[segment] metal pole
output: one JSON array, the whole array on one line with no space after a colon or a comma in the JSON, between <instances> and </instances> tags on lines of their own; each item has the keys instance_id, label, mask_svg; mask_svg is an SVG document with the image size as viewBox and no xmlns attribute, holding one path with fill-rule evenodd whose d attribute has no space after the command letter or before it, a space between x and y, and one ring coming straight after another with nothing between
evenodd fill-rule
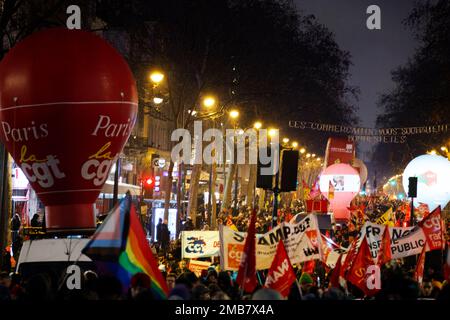
<instances>
[{"instance_id":1,"label":"metal pole","mask_svg":"<svg viewBox=\"0 0 450 320\"><path fill-rule=\"evenodd\" d=\"M116 162L116 169L114 174L114 178L113 197L113 206L115 206L117 202L118 198L118 192L119 176L119 172L121 164L120 157L119 157Z\"/></svg>"},{"instance_id":2,"label":"metal pole","mask_svg":"<svg viewBox=\"0 0 450 320\"><path fill-rule=\"evenodd\" d=\"M415 221L414 216L414 208L413 199L415 198L411 197L411 202L410 217L410 226L414 226Z\"/></svg>"},{"instance_id":3,"label":"metal pole","mask_svg":"<svg viewBox=\"0 0 450 320\"><path fill-rule=\"evenodd\" d=\"M238 203L238 168L239 168L237 164L234 165L236 165L235 182L235 196L234 194L235 202L234 210L235 214L234 215L236 216L238 212L238 207L237 209Z\"/></svg>"}]
</instances>

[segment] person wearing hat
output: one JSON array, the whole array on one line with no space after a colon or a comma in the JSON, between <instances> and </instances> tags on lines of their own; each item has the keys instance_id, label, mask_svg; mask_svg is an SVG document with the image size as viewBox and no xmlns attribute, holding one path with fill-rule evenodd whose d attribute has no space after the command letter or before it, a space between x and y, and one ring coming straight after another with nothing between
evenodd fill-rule
<instances>
[{"instance_id":1,"label":"person wearing hat","mask_svg":"<svg viewBox=\"0 0 450 320\"><path fill-rule=\"evenodd\" d=\"M302 294L305 295L307 294L313 285L314 282L313 279L309 273L303 272L299 280L302 291Z\"/></svg>"}]
</instances>

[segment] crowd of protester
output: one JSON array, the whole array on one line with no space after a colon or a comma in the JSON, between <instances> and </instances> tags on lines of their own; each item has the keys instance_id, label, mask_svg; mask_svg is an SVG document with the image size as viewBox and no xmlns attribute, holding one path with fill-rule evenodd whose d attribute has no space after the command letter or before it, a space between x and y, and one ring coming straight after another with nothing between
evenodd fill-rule
<instances>
[{"instance_id":1,"label":"crowd of protester","mask_svg":"<svg viewBox=\"0 0 450 320\"><path fill-rule=\"evenodd\" d=\"M218 258L214 258L210 267L198 275L188 269L189 260L181 258L181 239L170 241L168 237L168 231L163 225L168 222L159 221L157 235L159 241L151 245L153 252L158 258L159 268L169 288L169 300L280 300L284 298L278 292L264 287L267 270L257 272L258 286L253 293L243 292L236 283L237 272L233 272L221 270ZM18 300L29 301L52 300L150 300L157 299L150 288L151 282L147 275L140 273L134 275L129 288L123 288L119 280L111 276L99 275L91 269L83 273L81 290L69 290L60 284L62 279L51 277L47 274L39 273L23 280L19 274L11 273L11 269L0 272L0 300ZM406 300L425 299L450 300L450 279L444 279L443 269L427 262L422 284L412 279L415 266L414 256L399 260L393 260L382 267L381 273L382 289L371 299L380 300ZM288 300L345 300L364 299L364 293L347 281L336 287L330 285L331 270L317 260L312 269L304 263L293 266L297 276L291 288ZM405 218L396 210L401 206L401 202L380 198L371 203L366 203L363 217L356 217L350 225L333 226L332 239L343 247L348 247L358 233L365 220L376 221L389 207L393 208L397 219ZM242 206L234 216L230 210L221 210L217 220L219 224L229 225L231 222L240 231L247 231L252 209ZM256 233L266 233L272 226L272 208L268 207L257 212ZM295 214L305 212L302 202L294 202L291 207L282 207L278 212L278 221L289 221ZM191 230L195 229L191 220L187 218L182 230ZM437 257L441 262L443 257Z\"/></svg>"}]
</instances>

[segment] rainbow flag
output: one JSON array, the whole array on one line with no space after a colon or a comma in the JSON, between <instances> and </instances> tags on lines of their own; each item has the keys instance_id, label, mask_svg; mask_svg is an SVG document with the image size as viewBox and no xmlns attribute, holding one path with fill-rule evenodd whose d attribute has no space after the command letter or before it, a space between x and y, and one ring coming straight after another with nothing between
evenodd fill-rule
<instances>
[{"instance_id":1,"label":"rainbow flag","mask_svg":"<svg viewBox=\"0 0 450 320\"><path fill-rule=\"evenodd\" d=\"M112 275L118 278L121 282L124 290L128 290L132 276L137 273L145 273L151 278L151 290L155 297L162 299L167 299L168 289L166 283L162 275L158 269L157 261L154 257L139 219L134 206L131 201L131 197L128 193L110 212L105 220L92 237L82 252L97 263L99 273L104 274Z\"/></svg>"}]
</instances>

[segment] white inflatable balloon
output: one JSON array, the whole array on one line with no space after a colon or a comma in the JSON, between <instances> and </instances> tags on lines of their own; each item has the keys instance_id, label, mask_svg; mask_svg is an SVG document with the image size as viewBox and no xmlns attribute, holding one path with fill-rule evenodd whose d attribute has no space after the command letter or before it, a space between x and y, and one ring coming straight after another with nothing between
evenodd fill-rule
<instances>
[{"instance_id":1,"label":"white inflatable balloon","mask_svg":"<svg viewBox=\"0 0 450 320\"><path fill-rule=\"evenodd\" d=\"M428 205L430 210L433 210L440 205L442 209L445 207L450 200L450 162L444 157L436 155L422 155L412 160L407 166L403 174L403 183L405 194L408 194L409 177L418 177L417 192L417 198L414 199L414 206L418 207L420 202Z\"/></svg>"}]
</instances>

